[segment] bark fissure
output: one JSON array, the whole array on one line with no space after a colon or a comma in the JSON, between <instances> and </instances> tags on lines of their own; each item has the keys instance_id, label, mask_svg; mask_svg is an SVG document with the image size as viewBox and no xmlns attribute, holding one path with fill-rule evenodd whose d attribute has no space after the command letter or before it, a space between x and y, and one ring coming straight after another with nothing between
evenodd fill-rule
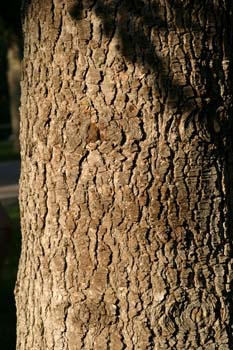
<instances>
[{"instance_id":1,"label":"bark fissure","mask_svg":"<svg viewBox=\"0 0 233 350\"><path fill-rule=\"evenodd\" d=\"M22 172L21 179L22 251L16 293L18 313L18 350L35 349L61 350L94 349L98 350L145 349L163 350L168 349L232 349L232 303L231 299L232 275L232 168L232 95L231 88L232 66L229 46L231 31L232 4L209 0L202 1L116 0L61 1L47 0L42 3L32 0L24 9L25 52L22 82L21 133Z\"/></svg>"}]
</instances>

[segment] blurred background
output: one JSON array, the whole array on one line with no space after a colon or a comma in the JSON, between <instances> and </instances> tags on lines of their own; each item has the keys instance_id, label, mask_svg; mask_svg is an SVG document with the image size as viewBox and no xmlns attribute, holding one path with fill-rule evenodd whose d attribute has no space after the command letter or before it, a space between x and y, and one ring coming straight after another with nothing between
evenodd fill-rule
<instances>
[{"instance_id":1,"label":"blurred background","mask_svg":"<svg viewBox=\"0 0 233 350\"><path fill-rule=\"evenodd\" d=\"M18 195L18 183L20 167L19 146L18 136L19 132L19 112L20 90L20 74L22 54L22 39L20 17L20 12L21 0L8 0L0 2L0 347L5 350L11 350L15 349L16 335L16 318L15 313L14 290L18 262L20 251L20 231L19 218Z\"/></svg>"}]
</instances>

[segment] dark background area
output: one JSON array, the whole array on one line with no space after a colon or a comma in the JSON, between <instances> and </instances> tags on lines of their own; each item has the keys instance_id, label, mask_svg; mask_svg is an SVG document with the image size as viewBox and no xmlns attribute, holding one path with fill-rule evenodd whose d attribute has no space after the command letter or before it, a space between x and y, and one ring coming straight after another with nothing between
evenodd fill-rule
<instances>
[{"instance_id":1,"label":"dark background area","mask_svg":"<svg viewBox=\"0 0 233 350\"><path fill-rule=\"evenodd\" d=\"M19 165L19 161L14 161L20 157L18 153L14 148L11 139L12 128L11 126L10 103L7 75L8 65L7 52L13 41L17 42L22 54L22 42L20 12L21 0L8 0L0 2L0 170L1 174L0 185L0 190L8 183L8 179L13 179L14 184L17 181L14 175L18 177ZM8 247L3 246L3 242L0 241L1 248L7 249L7 255L0 270L0 348L6 350L14 350L16 346L16 314L14 296L14 289L17 271L18 262L20 250L20 236L19 213L17 194L15 197L10 199L4 198L0 200L6 210L10 220L12 229L12 237L9 243ZM11 170L5 170L8 163Z\"/></svg>"},{"instance_id":2,"label":"dark background area","mask_svg":"<svg viewBox=\"0 0 233 350\"><path fill-rule=\"evenodd\" d=\"M7 51L11 44L13 40L17 41L20 47L22 53L22 44L21 25L20 14L21 0L8 0L0 2L0 142L6 139L10 136L11 132L10 118L9 97L7 81L7 71L8 67L7 60Z\"/></svg>"}]
</instances>

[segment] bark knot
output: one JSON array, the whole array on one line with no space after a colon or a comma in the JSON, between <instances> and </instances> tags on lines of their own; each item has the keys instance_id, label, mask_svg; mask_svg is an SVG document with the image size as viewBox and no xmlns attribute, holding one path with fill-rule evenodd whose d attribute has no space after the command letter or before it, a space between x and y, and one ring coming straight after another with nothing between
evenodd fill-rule
<instances>
[{"instance_id":1,"label":"bark knot","mask_svg":"<svg viewBox=\"0 0 233 350\"><path fill-rule=\"evenodd\" d=\"M98 127L95 123L91 123L88 130L87 135L87 143L93 143L99 140L100 138L100 132Z\"/></svg>"}]
</instances>

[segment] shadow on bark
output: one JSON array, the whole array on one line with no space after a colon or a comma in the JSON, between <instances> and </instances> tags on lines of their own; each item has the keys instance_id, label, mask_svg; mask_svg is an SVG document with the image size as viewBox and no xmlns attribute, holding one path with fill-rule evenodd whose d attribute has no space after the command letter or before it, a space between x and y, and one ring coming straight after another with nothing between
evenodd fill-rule
<instances>
[{"instance_id":1,"label":"shadow on bark","mask_svg":"<svg viewBox=\"0 0 233 350\"><path fill-rule=\"evenodd\" d=\"M193 128L202 135L200 139L206 145L201 149L205 150L212 144L213 159L225 173L219 186L225 188L224 199L227 205L228 215L221 214L228 231L227 238L223 236L224 244L229 243L232 253L233 189L232 191L233 173L232 120L232 80L233 76L232 63L232 22L233 4L229 1L217 7L212 0L198 1L181 1L175 0L165 3L163 8L159 6L157 1L129 0L87 0L80 1L76 0L69 9L69 14L73 19L78 21L86 17L89 9L101 20L103 32L109 40L117 35L119 42L117 49L125 60L143 67L147 75L154 74L154 87L160 91L163 102L170 106L175 119L179 113L180 118L184 118L184 130L188 129L189 123L197 125ZM171 60L177 59L168 52L163 52L162 39L169 48L169 40L168 33L178 33L179 39L188 34L190 42L198 41L197 50L199 54L192 52L190 56L183 51L177 58L188 70L182 85L177 80L175 74L171 69ZM190 77L193 70L200 76L195 80L194 88ZM190 57L194 57L196 66L194 70ZM186 44L178 41L177 48L182 47ZM230 294L227 298L231 306ZM192 89L185 89L188 85ZM233 340L230 333L229 338ZM233 314L231 309L231 319Z\"/></svg>"},{"instance_id":2,"label":"shadow on bark","mask_svg":"<svg viewBox=\"0 0 233 350\"><path fill-rule=\"evenodd\" d=\"M116 49L120 51L125 60L144 67L147 74L152 73L155 77L154 86L161 92L163 102L179 110L182 118L185 114L184 129L188 128L190 123L200 125L193 127L198 130L202 129L202 141L208 145L203 148L207 149L209 144L213 144L213 159L221 164L224 169L225 195L228 208L228 218L226 224L228 228L228 238L232 250L232 244L231 240L233 227L232 223L233 215L233 192L232 188L233 178L232 114L232 83L233 78L232 63L232 18L233 6L229 1L217 7L212 0L198 1L181 1L177 0L171 1L169 5L165 3L164 8L160 7L156 1L131 0L90 0L88 1L76 1L70 9L69 13L74 20L79 20L87 16L87 11L91 9L101 21L104 34L110 40L117 35L120 44ZM193 68L190 57L183 52L184 65L187 69L187 79L184 85L179 84L170 68L171 55L161 53L162 47L159 42L155 43L154 37L160 33L168 44L168 32L178 33L179 37L188 33L192 37L191 42L199 41L200 49L200 56L196 58L196 69L199 73L200 81L199 80L200 90L191 95L183 88L187 85L192 86L189 77ZM230 294L227 298L231 306L231 299ZM191 58L196 55L192 51ZM230 332L228 337L232 339ZM159 84L157 80L159 75Z\"/></svg>"},{"instance_id":3,"label":"shadow on bark","mask_svg":"<svg viewBox=\"0 0 233 350\"><path fill-rule=\"evenodd\" d=\"M218 124L223 124L223 129L229 128L229 116L231 112L231 101L229 101L230 89L222 94L220 90L220 81L223 85L227 75L232 77L232 54L231 50L232 36L231 14L233 10L233 5L229 2L223 7L214 5L212 0L207 0L201 3L197 0L192 2L176 0L169 5L165 3L163 8L155 1L133 0L92 0L80 1L76 0L69 9L69 13L74 20L79 20L86 17L87 11L91 9L102 22L104 34L110 39L116 34L119 39L120 44L117 48L125 59L144 67L148 73L159 74L159 85L155 80L155 87L160 90L164 101L172 105L176 104L182 113L190 112L187 122L198 114L200 123L207 128L213 143L217 136L214 129L218 127L215 121L221 118ZM200 36L201 54L197 59L198 65L197 69L200 73L200 91L205 84L206 89L197 96L193 96L186 92L173 76L169 66L171 58L168 54L163 56L159 43L155 44L153 34L162 33L166 41L168 32L177 32L179 37L189 32L193 41ZM201 98L200 105L190 111L190 99ZM184 53L184 58L188 76L192 69L190 60ZM218 29L213 39L213 27ZM209 44L213 46L211 51ZM187 86L191 82L187 80Z\"/></svg>"}]
</instances>

